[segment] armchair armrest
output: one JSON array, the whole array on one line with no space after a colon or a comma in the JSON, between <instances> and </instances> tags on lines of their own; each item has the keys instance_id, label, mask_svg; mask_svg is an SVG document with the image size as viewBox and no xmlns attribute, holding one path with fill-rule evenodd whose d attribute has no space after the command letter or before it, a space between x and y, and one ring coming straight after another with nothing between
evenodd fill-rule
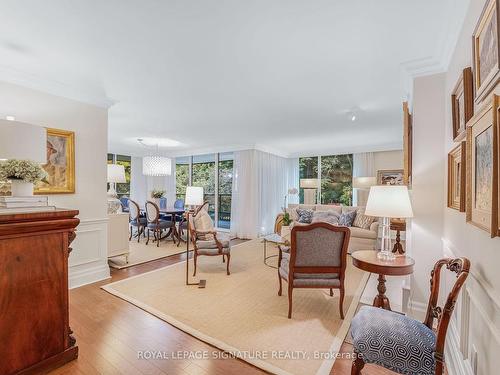
<instances>
[{"instance_id":1,"label":"armchair armrest","mask_svg":"<svg viewBox=\"0 0 500 375\"><path fill-rule=\"evenodd\" d=\"M279 213L276 217L274 227L274 233L280 234L281 233L281 229L283 224L283 219L284 215L283 213Z\"/></svg>"}]
</instances>

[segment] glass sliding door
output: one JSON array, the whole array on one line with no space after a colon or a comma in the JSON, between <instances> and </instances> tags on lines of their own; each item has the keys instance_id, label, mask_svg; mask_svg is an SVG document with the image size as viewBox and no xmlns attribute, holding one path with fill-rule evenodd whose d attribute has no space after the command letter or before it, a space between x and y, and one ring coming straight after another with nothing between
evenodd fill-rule
<instances>
[{"instance_id":1,"label":"glass sliding door","mask_svg":"<svg viewBox=\"0 0 500 375\"><path fill-rule=\"evenodd\" d=\"M183 157L181 158L176 158L176 167L175 172L176 176L176 199L180 199L184 200L185 198L186 187L189 185L189 177L190 179L189 173L190 157Z\"/></svg>"},{"instance_id":2,"label":"glass sliding door","mask_svg":"<svg viewBox=\"0 0 500 375\"><path fill-rule=\"evenodd\" d=\"M230 229L231 211L232 180L233 178L233 153L219 153L218 174L218 223L217 225L219 228Z\"/></svg>"},{"instance_id":3,"label":"glass sliding door","mask_svg":"<svg viewBox=\"0 0 500 375\"><path fill-rule=\"evenodd\" d=\"M123 155L116 155L116 164L124 166L126 181L125 183L116 183L116 190L119 198L126 196L126 197L130 197L130 187L131 165L131 157Z\"/></svg>"},{"instance_id":4,"label":"glass sliding door","mask_svg":"<svg viewBox=\"0 0 500 375\"><path fill-rule=\"evenodd\" d=\"M300 180L305 179L319 179L318 172L318 156L314 157L305 157L299 158L299 178ZM299 190L299 201L302 205L304 202L304 188L301 187ZM299 185L301 185L299 180Z\"/></svg>"},{"instance_id":5,"label":"glass sliding door","mask_svg":"<svg viewBox=\"0 0 500 375\"><path fill-rule=\"evenodd\" d=\"M209 202L208 212L214 221L216 223L215 212L216 208L215 193L216 167L215 158L215 154L211 154L207 155L201 155L193 156L192 161L192 186L201 186L204 190L204 199Z\"/></svg>"},{"instance_id":6,"label":"glass sliding door","mask_svg":"<svg viewBox=\"0 0 500 375\"><path fill-rule=\"evenodd\" d=\"M343 155L322 156L320 169L321 171L321 204L340 204L348 206L352 204L352 183L353 161L352 154L347 154Z\"/></svg>"}]
</instances>

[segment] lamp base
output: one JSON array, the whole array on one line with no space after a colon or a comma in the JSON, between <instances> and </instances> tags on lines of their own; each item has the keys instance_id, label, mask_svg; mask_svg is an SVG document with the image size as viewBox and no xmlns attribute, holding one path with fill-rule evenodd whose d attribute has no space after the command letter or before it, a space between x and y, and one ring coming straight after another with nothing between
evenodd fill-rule
<instances>
[{"instance_id":1,"label":"lamp base","mask_svg":"<svg viewBox=\"0 0 500 375\"><path fill-rule=\"evenodd\" d=\"M396 259L396 256L391 252L386 251L382 250L377 254L377 258L381 260L388 261L392 261Z\"/></svg>"}]
</instances>

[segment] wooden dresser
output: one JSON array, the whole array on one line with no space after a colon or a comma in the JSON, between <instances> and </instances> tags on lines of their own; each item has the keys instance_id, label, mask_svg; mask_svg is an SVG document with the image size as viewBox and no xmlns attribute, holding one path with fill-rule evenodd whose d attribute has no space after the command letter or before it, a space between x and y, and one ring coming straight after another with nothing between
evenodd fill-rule
<instances>
[{"instance_id":1,"label":"wooden dresser","mask_svg":"<svg viewBox=\"0 0 500 375\"><path fill-rule=\"evenodd\" d=\"M70 244L75 238L75 228L79 224L78 211L58 209L53 211L15 214L0 214L0 374L42 374L76 358L79 353L69 325L68 278L68 256L71 251Z\"/></svg>"}]
</instances>

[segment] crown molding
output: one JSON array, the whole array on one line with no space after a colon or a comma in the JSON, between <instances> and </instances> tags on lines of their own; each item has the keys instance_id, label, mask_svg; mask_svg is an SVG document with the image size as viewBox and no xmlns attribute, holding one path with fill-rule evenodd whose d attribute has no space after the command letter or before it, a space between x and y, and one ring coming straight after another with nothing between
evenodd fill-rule
<instances>
[{"instance_id":1,"label":"crown molding","mask_svg":"<svg viewBox=\"0 0 500 375\"><path fill-rule=\"evenodd\" d=\"M117 102L103 94L81 89L65 83L54 80L47 79L40 76L23 72L6 66L0 65L0 81L6 82L53 95L73 100L107 109Z\"/></svg>"}]
</instances>

